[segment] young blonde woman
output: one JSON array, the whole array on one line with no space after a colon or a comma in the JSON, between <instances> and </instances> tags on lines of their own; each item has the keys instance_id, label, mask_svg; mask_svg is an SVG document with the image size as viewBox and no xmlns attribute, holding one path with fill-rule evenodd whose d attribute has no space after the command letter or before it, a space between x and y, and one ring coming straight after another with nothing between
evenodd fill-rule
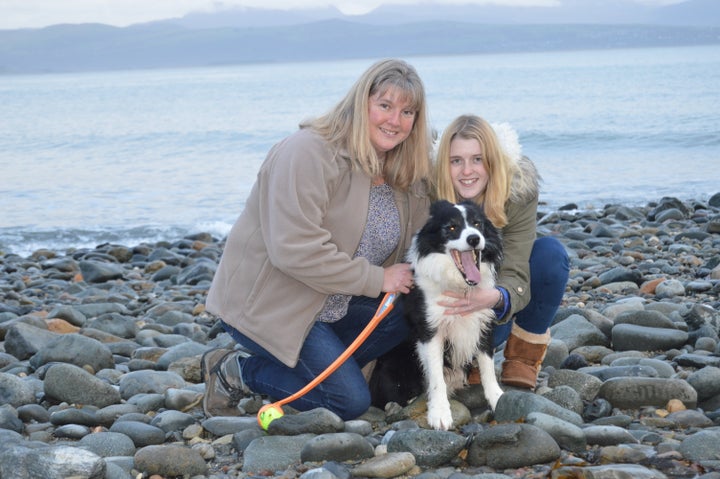
<instances>
[{"instance_id":1,"label":"young blonde woman","mask_svg":"<svg viewBox=\"0 0 720 479\"><path fill-rule=\"evenodd\" d=\"M498 318L493 337L493 348L507 341L504 351L505 359L502 366L501 383L534 390L541 365L551 338L549 327L561 302L568 278L569 264L567 253L560 242L550 237L536 238L537 210L540 178L532 162L521 154L521 148L516 133L506 124L494 127L477 115L464 115L455 119L443 132L438 147L435 175L437 198L455 202L472 200L483 206L485 213L502 234L504 254L495 289L473 289L469 298L448 292L448 300L441 303L449 314L464 314L478 309L493 308Z\"/></svg>"},{"instance_id":2,"label":"young blonde woman","mask_svg":"<svg viewBox=\"0 0 720 479\"><path fill-rule=\"evenodd\" d=\"M278 399L291 396L327 368L361 332L373 316L385 292L407 293L413 282L410 266L402 261L413 234L427 219L429 201L425 186L432 168L424 86L414 68L402 60L390 59L377 62L364 72L343 99L327 114L300 124L300 129L273 147L264 161L243 211L227 237L225 249L207 297L207 310L220 318L223 328L245 349L211 350L202 357L205 386L204 410L208 416L238 414L237 402L250 391ZM405 339L408 331L400 302L347 361L320 385L289 405L303 411L323 406L348 420L368 410L371 396L361 368Z\"/></svg>"}]
</instances>

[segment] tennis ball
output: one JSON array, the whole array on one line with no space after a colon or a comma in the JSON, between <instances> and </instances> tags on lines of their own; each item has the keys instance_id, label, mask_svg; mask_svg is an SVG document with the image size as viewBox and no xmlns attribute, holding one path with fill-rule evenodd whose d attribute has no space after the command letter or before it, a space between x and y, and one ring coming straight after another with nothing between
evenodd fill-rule
<instances>
[{"instance_id":1,"label":"tennis ball","mask_svg":"<svg viewBox=\"0 0 720 479\"><path fill-rule=\"evenodd\" d=\"M257 419L259 424L263 430L267 431L269 426L272 421L284 415L284 413L281 407L270 404L262 407L258 413Z\"/></svg>"}]
</instances>

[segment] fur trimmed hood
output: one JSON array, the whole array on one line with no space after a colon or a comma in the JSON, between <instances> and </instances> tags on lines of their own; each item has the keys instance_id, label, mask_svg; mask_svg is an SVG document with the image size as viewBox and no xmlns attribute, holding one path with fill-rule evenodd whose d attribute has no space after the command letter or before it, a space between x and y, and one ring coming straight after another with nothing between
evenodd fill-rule
<instances>
[{"instance_id":1,"label":"fur trimmed hood","mask_svg":"<svg viewBox=\"0 0 720 479\"><path fill-rule=\"evenodd\" d=\"M496 134L499 143L503 150L513 163L513 167L514 173L509 201L514 202L526 202L539 196L541 177L532 161L527 157L522 154L522 147L519 141L519 137L515 129L508 123L493 123L491 125Z\"/></svg>"}]
</instances>

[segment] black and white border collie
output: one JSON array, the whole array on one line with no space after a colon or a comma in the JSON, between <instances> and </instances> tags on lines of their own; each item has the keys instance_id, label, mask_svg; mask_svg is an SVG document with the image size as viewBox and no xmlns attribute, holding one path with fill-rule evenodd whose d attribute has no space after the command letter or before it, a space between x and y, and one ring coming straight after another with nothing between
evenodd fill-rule
<instances>
[{"instance_id":1,"label":"black and white border collie","mask_svg":"<svg viewBox=\"0 0 720 479\"><path fill-rule=\"evenodd\" d=\"M435 429L449 430L452 426L452 417L448 396L466 385L467 372L473 361L477 359L485 397L493 410L503 392L497 381L492 355L492 327L495 315L491 308L466 315L446 315L446 308L436 304L444 298L443 292L452 291L465 295L472 287L493 288L502 259L502 248L500 234L485 215L481 207L472 202L453 204L447 201L438 201L431 204L429 220L414 237L406 260L413 265L415 285L411 292L403 297L405 314L412 330L411 336L424 381L428 407L427 418L429 426Z\"/></svg>"}]
</instances>

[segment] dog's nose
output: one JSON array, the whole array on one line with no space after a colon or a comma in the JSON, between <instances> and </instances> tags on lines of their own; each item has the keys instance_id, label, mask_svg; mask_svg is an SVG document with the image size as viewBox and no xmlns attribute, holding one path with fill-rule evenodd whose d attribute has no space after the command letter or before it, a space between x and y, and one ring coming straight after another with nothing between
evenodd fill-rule
<instances>
[{"instance_id":1,"label":"dog's nose","mask_svg":"<svg viewBox=\"0 0 720 479\"><path fill-rule=\"evenodd\" d=\"M467 243L474 248L477 247L480 241L480 236L476 234L472 234L467 237Z\"/></svg>"}]
</instances>

